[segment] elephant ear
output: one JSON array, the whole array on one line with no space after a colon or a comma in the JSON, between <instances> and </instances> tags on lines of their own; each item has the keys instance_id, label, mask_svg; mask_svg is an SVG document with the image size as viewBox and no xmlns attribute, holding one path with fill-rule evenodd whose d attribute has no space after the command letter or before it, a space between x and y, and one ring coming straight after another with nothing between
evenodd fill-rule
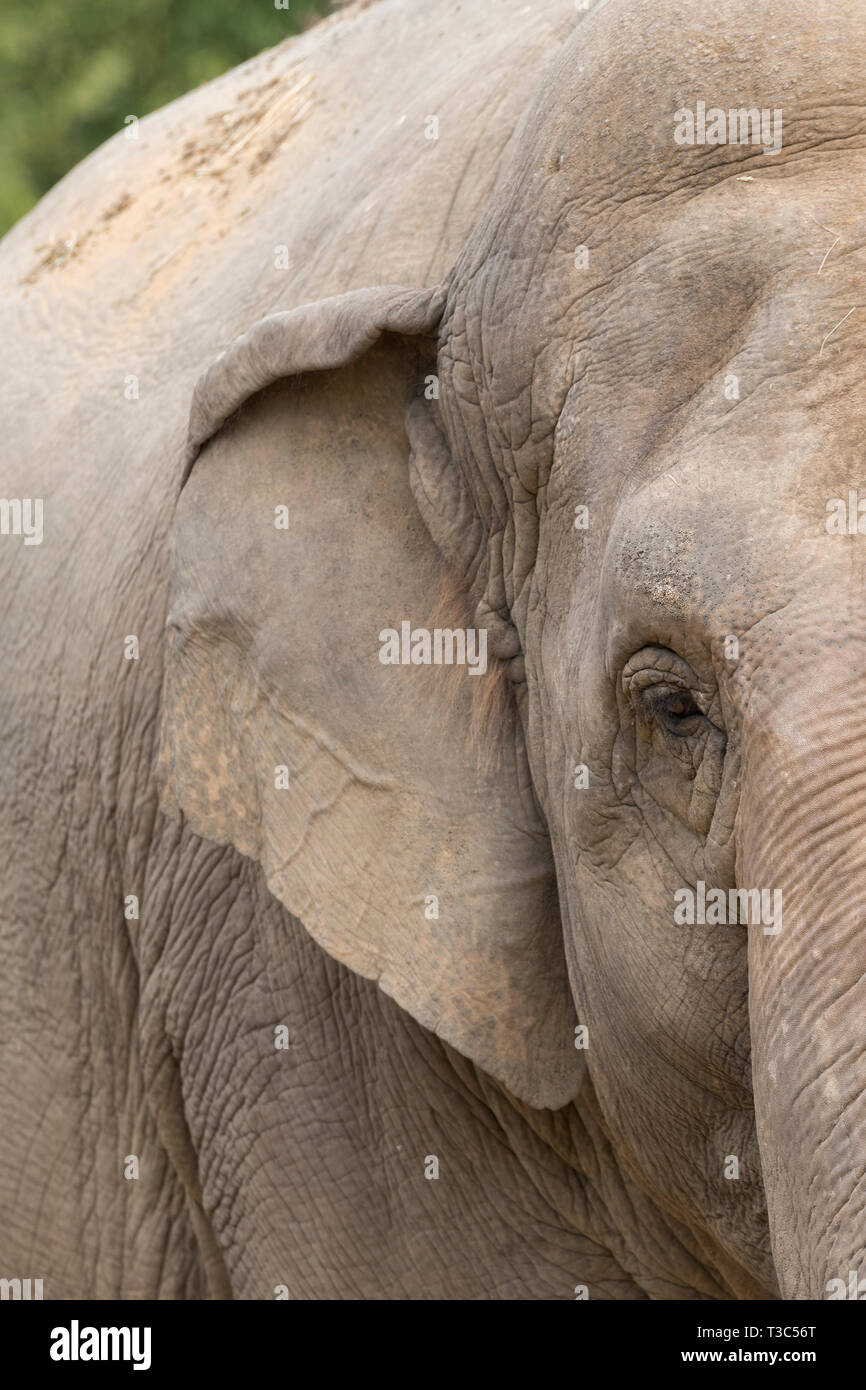
<instances>
[{"instance_id":1,"label":"elephant ear","mask_svg":"<svg viewBox=\"0 0 866 1390\"><path fill-rule=\"evenodd\" d=\"M470 551L484 545L481 529L439 443L428 460L414 448L410 480L406 404L435 360L433 337L442 308L442 294L385 288L354 293L268 317L230 346L199 381L191 408L189 453L172 532L172 599L168 624L160 758L163 805L183 811L194 831L260 861L271 892L333 957L378 985L415 1018L535 1107L560 1107L576 1095L582 1076L549 841L534 801L513 697L496 661L482 669L483 635L475 636L474 664L386 664L410 631L441 627L441 600L452 581L459 532ZM504 691L492 729L479 739L472 712ZM446 561L430 530L448 538Z\"/></svg>"}]
</instances>

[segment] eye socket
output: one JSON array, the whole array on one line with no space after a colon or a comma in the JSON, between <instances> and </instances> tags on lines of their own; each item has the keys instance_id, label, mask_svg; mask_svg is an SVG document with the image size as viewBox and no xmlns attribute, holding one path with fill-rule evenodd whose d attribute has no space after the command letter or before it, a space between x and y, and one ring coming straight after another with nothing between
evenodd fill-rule
<instances>
[{"instance_id":1,"label":"eye socket","mask_svg":"<svg viewBox=\"0 0 866 1390\"><path fill-rule=\"evenodd\" d=\"M620 671L618 701L621 729L620 756L617 767L622 797L629 797L648 818L650 825L658 809L675 817L701 837L708 836L722 783L727 742L722 713L722 699L709 658L698 657L699 671L672 649L648 643L628 659Z\"/></svg>"}]
</instances>

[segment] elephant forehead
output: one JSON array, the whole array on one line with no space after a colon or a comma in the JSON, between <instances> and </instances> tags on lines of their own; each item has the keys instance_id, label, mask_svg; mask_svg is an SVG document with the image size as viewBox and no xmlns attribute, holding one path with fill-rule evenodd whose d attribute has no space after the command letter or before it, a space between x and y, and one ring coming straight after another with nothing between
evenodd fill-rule
<instances>
[{"instance_id":1,"label":"elephant forehead","mask_svg":"<svg viewBox=\"0 0 866 1390\"><path fill-rule=\"evenodd\" d=\"M748 0L723 0L697 15L691 0L659 0L648 6L613 0L600 6L559 52L539 90L527 122L520 153L522 174L535 179L535 192L551 184L571 184L580 204L606 222L624 211L629 219L643 217L658 199L681 194L685 200L729 177L744 173L763 176L837 141L840 148L862 147L862 109L866 83L866 16L858 5L841 7L833 0L790 0L781 25L777 14Z\"/></svg>"},{"instance_id":2,"label":"elephant forehead","mask_svg":"<svg viewBox=\"0 0 866 1390\"><path fill-rule=\"evenodd\" d=\"M840 23L831 6L794 3L785 14L786 43L780 47L772 19L737 0L726 0L701 18L701 46L696 49L689 5L672 0L650 6L602 5L562 50L543 82L489 213L470 240L456 271L447 321L456 341L457 390L470 407L478 398L495 417L490 430L505 467L531 492L543 481L552 421L572 384L598 359L617 382L644 356L655 380L681 377L686 388L705 366L705 342L724 346L766 284L792 268L814 277L836 234L852 249L863 241L849 191L861 178L865 143L859 128L866 83L865 45L850 42L866 35L866 18ZM685 146L676 137L684 109L695 116L699 107L726 112L723 144L701 139ZM806 42L826 19L819 53ZM751 38L746 48L730 41L745 24ZM681 344L675 373L667 354ZM839 87L851 101L838 105Z\"/></svg>"},{"instance_id":3,"label":"elephant forehead","mask_svg":"<svg viewBox=\"0 0 866 1390\"><path fill-rule=\"evenodd\" d=\"M519 629L539 545L566 552L575 505L590 504L593 521L579 560L599 562L621 498L670 465L665 455L683 439L717 430L746 404L765 406L794 386L802 411L775 415L774 426L796 451L800 421L819 403L840 399L858 329L849 311L862 297L866 224L849 196L862 179L866 154L858 123L866 87L865 45L851 55L829 8L817 6L828 27L816 62L790 36L812 31L816 6L796 3L786 18L787 46L780 54L769 24L744 5L727 0L702 19L702 50L696 57L688 8L673 0L650 7L601 6L563 49L544 79L493 200L454 270L442 327L442 407L461 467L493 531L502 536L502 566ZM750 142L681 146L675 138L676 114L699 101L728 109L782 110L782 137L778 154ZM743 443L749 467L760 468L761 411L751 417L752 440ZM730 43L730 35L747 22L754 39L745 50ZM838 81L852 105L834 106ZM845 424L844 450L851 450L856 432Z\"/></svg>"},{"instance_id":4,"label":"elephant forehead","mask_svg":"<svg viewBox=\"0 0 866 1390\"><path fill-rule=\"evenodd\" d=\"M482 295L486 269L479 269L470 295L452 308L451 376L442 373L466 448L459 458L477 494L488 497L513 536L510 552L521 561L514 589L534 565L544 530L559 533L547 542L566 565L600 564L608 535L625 500L663 474L677 477L678 507L695 513L689 522L724 540L727 523L749 533L749 514L736 521L739 507L752 516L793 510L807 532L823 529L825 500L858 483L866 401L859 363L866 322L849 310L862 300L864 226L845 212L843 192L829 193L813 173L761 189L734 179L679 208L659 209L643 230L649 242L626 256L619 241L599 243L577 291L569 257L550 254L540 283L507 284L504 270L494 275L478 314L473 314L471 294ZM574 508L589 507L590 527L575 550ZM775 514L765 517L770 546L782 530ZM838 234L837 260L822 264Z\"/></svg>"},{"instance_id":5,"label":"elephant forehead","mask_svg":"<svg viewBox=\"0 0 866 1390\"><path fill-rule=\"evenodd\" d=\"M650 213L600 222L595 209L582 209L567 196L545 243L539 225L504 223L498 237L514 249L506 267L498 252L453 293L446 324L445 370L464 418L481 407L489 442L522 485L533 493L545 482L560 419L572 392L571 416L594 414L599 423L618 415L642 393L648 414L667 416L715 377L721 402L733 404L767 376L812 369L832 336L834 353L858 326L856 318L838 340L836 326L864 292L866 216L850 206L847 184L866 175L866 154L849 154L830 180L824 170L789 171L782 177L735 176L684 201L676 197L655 204ZM589 239L585 248L575 244L581 232ZM593 412L575 410L575 405L593 404ZM591 400L593 392L604 392L606 400ZM730 371L739 381L724 381Z\"/></svg>"}]
</instances>

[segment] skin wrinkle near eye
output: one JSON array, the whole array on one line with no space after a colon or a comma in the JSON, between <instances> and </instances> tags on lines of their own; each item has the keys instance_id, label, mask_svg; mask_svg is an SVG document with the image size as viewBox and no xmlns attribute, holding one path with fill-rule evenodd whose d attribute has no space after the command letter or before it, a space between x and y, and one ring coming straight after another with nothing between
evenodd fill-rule
<instances>
[{"instance_id":1,"label":"skin wrinkle near eye","mask_svg":"<svg viewBox=\"0 0 866 1390\"><path fill-rule=\"evenodd\" d=\"M654 683L661 680L666 676L673 677L675 683L686 689L694 690L707 699L711 694L708 684L701 681L690 665L674 651L654 644L645 644L624 664L622 679L624 690L634 683L643 684Z\"/></svg>"}]
</instances>

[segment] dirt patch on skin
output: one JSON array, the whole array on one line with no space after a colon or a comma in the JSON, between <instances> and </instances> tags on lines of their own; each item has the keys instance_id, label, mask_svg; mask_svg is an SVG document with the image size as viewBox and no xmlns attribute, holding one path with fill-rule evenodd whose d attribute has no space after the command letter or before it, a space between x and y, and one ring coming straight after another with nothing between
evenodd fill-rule
<instances>
[{"instance_id":1,"label":"dirt patch on skin","mask_svg":"<svg viewBox=\"0 0 866 1390\"><path fill-rule=\"evenodd\" d=\"M302 120L313 104L313 75L310 71L296 75L294 81L275 78L258 88L248 88L238 94L234 106L228 111L214 113L206 119L201 130L183 144L177 174L191 173L219 181L237 170L239 163L250 173L254 173L275 154L290 133ZM274 87L283 89L274 94Z\"/></svg>"},{"instance_id":2,"label":"dirt patch on skin","mask_svg":"<svg viewBox=\"0 0 866 1390\"><path fill-rule=\"evenodd\" d=\"M100 220L103 224L111 221L122 212L131 205L134 200L128 192L125 192L117 198L101 216Z\"/></svg>"},{"instance_id":3,"label":"dirt patch on skin","mask_svg":"<svg viewBox=\"0 0 866 1390\"><path fill-rule=\"evenodd\" d=\"M47 243L43 243L36 248L39 258L33 268L18 284L22 285L30 285L35 283L42 273L53 270L61 269L79 255L82 250L98 231L112 222L133 204L134 199L129 192L124 191L99 215L95 226L91 226L79 236L64 239L59 237Z\"/></svg>"},{"instance_id":4,"label":"dirt patch on skin","mask_svg":"<svg viewBox=\"0 0 866 1390\"><path fill-rule=\"evenodd\" d=\"M155 181L161 185L189 183L190 179L207 180L210 198L225 196L238 173L254 176L274 157L314 104L314 73L297 68L226 95L229 106L198 121L198 127L181 140L174 162L156 169ZM18 284L31 286L45 273L63 269L136 202L127 190L116 197L81 234L69 238L59 237L36 247L37 262Z\"/></svg>"},{"instance_id":5,"label":"dirt patch on skin","mask_svg":"<svg viewBox=\"0 0 866 1390\"><path fill-rule=\"evenodd\" d=\"M286 63L285 50L299 38L292 34L278 46L259 55L261 78L232 93L229 81L226 92L227 107L202 118L192 113L186 118L193 130L181 131L179 140L172 142L172 131L164 141L174 158L151 174L151 188L179 183L190 185L190 179L207 181L209 199L221 202L229 193L235 175L257 176L273 158L294 130L298 128L315 102L315 74L309 69L309 59ZM135 199L128 191L115 198L81 233L64 239L63 234L36 248L37 262L19 284L32 285L45 273L63 269L98 241L99 234L133 206ZM310 25L326 29L351 22L379 0L331 0L332 13ZM285 66L278 76L267 76L275 62ZM174 253L156 266L156 271L180 253ZM160 200L152 211L157 212L163 207Z\"/></svg>"},{"instance_id":6,"label":"dirt patch on skin","mask_svg":"<svg viewBox=\"0 0 866 1390\"><path fill-rule=\"evenodd\" d=\"M297 63L279 76L263 79L274 61L281 62L280 53L299 36L291 35L278 46L259 55L263 80L245 87L233 96L231 108L206 117L199 131L185 139L175 164L157 169L155 183L168 184L193 176L212 180L211 192L218 191L229 175L241 169L254 176L268 164L314 104L314 74L308 69L299 72ZM135 200L129 192L121 193L81 234L70 237L59 236L36 247L37 261L19 285L33 285L43 273L64 268L109 225L132 206ZM376 4L379 0L331 0L331 14L312 18L310 26L326 29L349 22Z\"/></svg>"},{"instance_id":7,"label":"dirt patch on skin","mask_svg":"<svg viewBox=\"0 0 866 1390\"><path fill-rule=\"evenodd\" d=\"M92 233L89 229L81 237L64 240L60 239L47 243L43 243L35 249L42 255L30 272L19 281L19 285L33 285L43 272L61 268L70 262L79 252L81 248L89 239Z\"/></svg>"}]
</instances>

